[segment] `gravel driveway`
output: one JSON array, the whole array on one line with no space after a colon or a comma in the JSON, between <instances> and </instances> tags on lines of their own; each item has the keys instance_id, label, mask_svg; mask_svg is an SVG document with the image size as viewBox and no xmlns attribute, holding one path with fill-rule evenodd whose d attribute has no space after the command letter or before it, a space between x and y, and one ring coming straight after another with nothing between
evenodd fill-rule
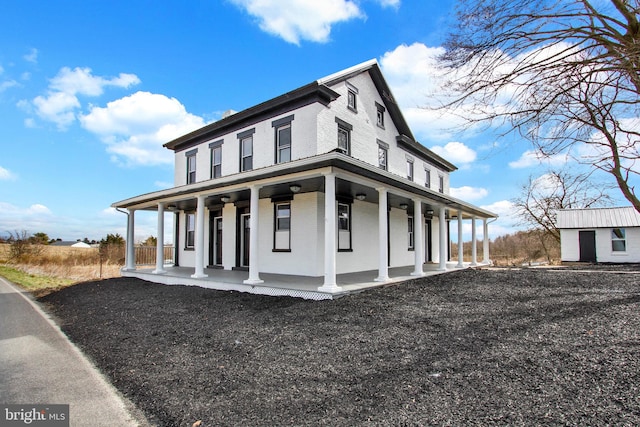
<instances>
[{"instance_id":1,"label":"gravel driveway","mask_svg":"<svg viewBox=\"0 0 640 427\"><path fill-rule=\"evenodd\" d=\"M640 274L597 272L593 271L505 270L461 270L329 301L314 302L285 297L270 297L189 287L157 285L131 278L111 279L77 285L40 299L61 322L63 330L94 360L116 387L143 411L151 422L161 426L190 426L201 419L201 426L368 425L640 425Z\"/></svg>"}]
</instances>

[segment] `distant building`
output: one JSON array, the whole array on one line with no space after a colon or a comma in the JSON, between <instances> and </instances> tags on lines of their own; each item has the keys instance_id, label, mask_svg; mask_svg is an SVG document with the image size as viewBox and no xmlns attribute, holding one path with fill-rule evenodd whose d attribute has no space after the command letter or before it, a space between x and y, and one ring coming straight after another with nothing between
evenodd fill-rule
<instances>
[{"instance_id":1,"label":"distant building","mask_svg":"<svg viewBox=\"0 0 640 427\"><path fill-rule=\"evenodd\" d=\"M79 248L91 248L92 246L88 244L81 241L63 241L59 240L51 243L50 246L70 247Z\"/></svg>"},{"instance_id":2,"label":"distant building","mask_svg":"<svg viewBox=\"0 0 640 427\"><path fill-rule=\"evenodd\" d=\"M556 227L560 230L561 242L561 261L566 262L588 262L635 263L640 262L640 214L632 207L617 207L615 208L568 209L557 211Z\"/></svg>"}]
</instances>

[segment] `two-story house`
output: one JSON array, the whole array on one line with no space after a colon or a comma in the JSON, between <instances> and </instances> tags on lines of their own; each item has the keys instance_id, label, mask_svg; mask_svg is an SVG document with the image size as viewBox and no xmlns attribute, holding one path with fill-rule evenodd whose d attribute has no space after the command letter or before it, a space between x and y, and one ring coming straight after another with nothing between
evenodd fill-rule
<instances>
[{"instance_id":1,"label":"two-story house","mask_svg":"<svg viewBox=\"0 0 640 427\"><path fill-rule=\"evenodd\" d=\"M349 273L371 272L371 281L382 283L390 281L389 268L413 266L413 275L423 275L425 263L445 271L449 251L448 222L456 218L461 242L463 220L471 220L474 249L471 263L476 264L476 220L483 220L484 232L483 262L489 262L487 220L496 215L449 195L449 175L456 167L415 140L375 59L323 78L243 111L227 115L220 120L165 144L175 155L175 187L113 203L114 207L128 209L127 263L122 273L164 283L184 283L273 294L260 275L274 274L321 278L317 292L332 296L343 292L338 276ZM137 210L158 211L158 243L164 240L164 211L175 212L175 267L168 268L163 265L162 244L157 248L158 260L153 274L136 269L134 255L135 214ZM244 271L246 278L233 286L224 283L225 271ZM190 275L172 274L179 267ZM458 266L462 266L462 244L460 248Z\"/></svg>"}]
</instances>

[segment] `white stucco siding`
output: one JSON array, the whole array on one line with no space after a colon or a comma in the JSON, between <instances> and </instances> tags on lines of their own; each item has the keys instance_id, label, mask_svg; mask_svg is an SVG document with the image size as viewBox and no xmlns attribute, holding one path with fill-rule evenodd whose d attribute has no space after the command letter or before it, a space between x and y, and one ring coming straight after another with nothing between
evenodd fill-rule
<instances>
[{"instance_id":1,"label":"white stucco siding","mask_svg":"<svg viewBox=\"0 0 640 427\"><path fill-rule=\"evenodd\" d=\"M351 232L352 250L338 252L337 257L337 270L338 274L370 270L376 270L378 267L378 251L379 237L377 232L378 228L378 204L363 202L355 200L352 205L351 220L352 228Z\"/></svg>"},{"instance_id":2,"label":"white stucco siding","mask_svg":"<svg viewBox=\"0 0 640 427\"><path fill-rule=\"evenodd\" d=\"M409 250L408 229L408 218L407 211L399 209L391 209L389 215L389 227L390 259L390 267L395 267L411 265L414 263L414 251Z\"/></svg>"},{"instance_id":3,"label":"white stucco siding","mask_svg":"<svg viewBox=\"0 0 640 427\"><path fill-rule=\"evenodd\" d=\"M318 227L320 220L318 216L318 200L317 193L297 194L291 202L291 252L273 252L274 236L274 210L273 203L268 199L260 199L260 213L259 234L260 255L259 268L260 272L312 276L321 276L323 272L323 246L318 243L320 233Z\"/></svg>"},{"instance_id":4,"label":"white stucco siding","mask_svg":"<svg viewBox=\"0 0 640 427\"><path fill-rule=\"evenodd\" d=\"M579 250L579 233L577 229L560 229L561 243L561 261L568 262L575 262L579 261L580 257Z\"/></svg>"}]
</instances>

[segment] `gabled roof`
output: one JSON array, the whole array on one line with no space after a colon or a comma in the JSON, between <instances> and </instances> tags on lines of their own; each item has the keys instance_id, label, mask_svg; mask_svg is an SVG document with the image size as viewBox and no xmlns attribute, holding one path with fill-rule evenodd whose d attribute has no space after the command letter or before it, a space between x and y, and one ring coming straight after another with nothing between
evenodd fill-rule
<instances>
[{"instance_id":1,"label":"gabled roof","mask_svg":"<svg viewBox=\"0 0 640 427\"><path fill-rule=\"evenodd\" d=\"M251 125L271 117L314 102L320 102L326 106L340 95L329 87L364 72L368 72L385 105L388 112L399 133L397 141L400 146L416 155L427 159L449 172L454 171L457 167L416 141L381 71L377 59L372 59L320 79L287 93L219 120L164 144L165 147L177 151L185 150L198 144Z\"/></svg>"},{"instance_id":2,"label":"gabled roof","mask_svg":"<svg viewBox=\"0 0 640 427\"><path fill-rule=\"evenodd\" d=\"M578 209L566 209L557 211L556 226L560 229L593 228L611 228L618 227L622 228L629 227L640 227L640 214L631 206L626 207L602 208Z\"/></svg>"},{"instance_id":3,"label":"gabled roof","mask_svg":"<svg viewBox=\"0 0 640 427\"><path fill-rule=\"evenodd\" d=\"M372 59L317 80L318 84L331 86L341 81L346 80L363 72L368 71L384 103L387 110L400 134L397 139L398 144L409 151L419 156L425 157L431 160L444 169L451 172L457 169L457 167L421 144L417 142L396 101L381 71L378 63L376 59Z\"/></svg>"}]
</instances>

